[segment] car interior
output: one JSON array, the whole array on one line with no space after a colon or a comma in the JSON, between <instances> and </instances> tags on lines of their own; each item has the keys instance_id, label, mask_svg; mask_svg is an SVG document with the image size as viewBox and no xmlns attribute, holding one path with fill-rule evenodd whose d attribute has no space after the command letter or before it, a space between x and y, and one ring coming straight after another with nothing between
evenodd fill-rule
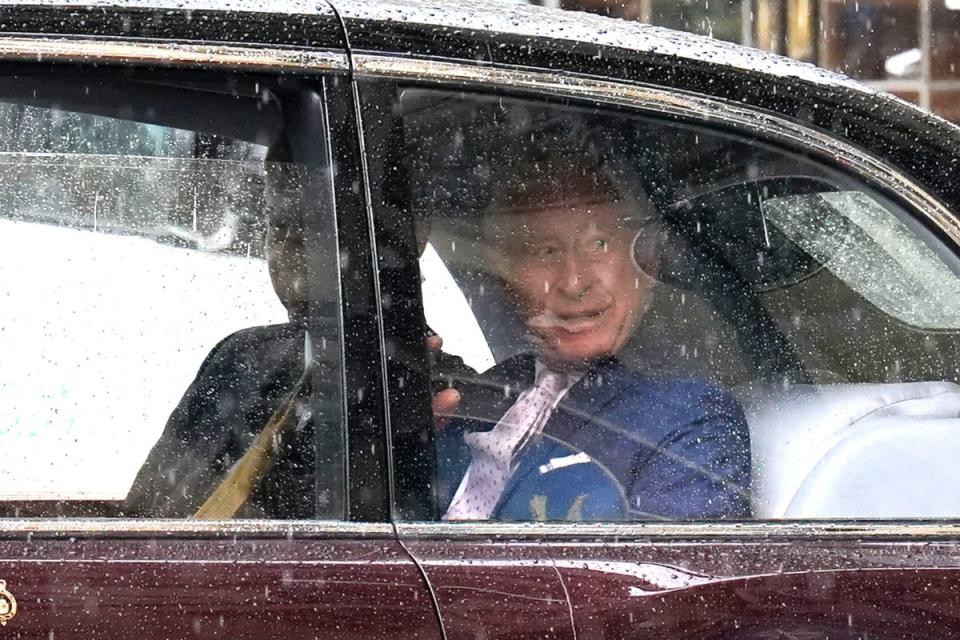
<instances>
[{"instance_id":1,"label":"car interior","mask_svg":"<svg viewBox=\"0 0 960 640\"><path fill-rule=\"evenodd\" d=\"M960 517L960 475L950 452L960 450L960 319L954 305L960 293L960 264L954 251L893 197L800 150L784 150L745 134L657 117L608 112L573 105L405 87L395 95L399 117L379 142L387 151L371 163L383 173L382 202L400 220L423 227L443 270L423 268L423 278L444 277L457 292L479 348L496 363L526 348L523 330L479 244L494 166L511 139L578 141L584 151L604 160L633 200L656 211L659 227L657 290L634 340L619 357L633 369L658 376L700 376L735 392L743 406L751 433L753 513L757 519ZM256 83L227 83L217 89L184 80L142 83L129 76L81 83L60 75L0 79L2 102L22 107L16 118L28 118L32 110L52 109L198 132L183 161L222 157L258 163L289 126L280 103L298 92L295 81L266 98ZM99 221L110 234L145 234L159 244L221 251L241 256L262 257L261 176L227 190L216 187L221 176L210 173L209 201L174 209L186 217L162 228L120 215ZM7 205L0 218L87 229L89 220L71 222L60 210L36 206L24 185L49 173L49 158L32 170L29 149L7 140L0 161L11 179L0 181ZM0 512L9 516L108 514L117 500L4 500ZM451 313L451 303L423 298L430 326L430 309ZM449 332L443 339L453 352L465 339ZM241 220L225 215L224 209L257 213ZM189 218L198 209L217 213L198 222ZM42 150L69 156L77 149ZM230 236L225 245L216 245L218 234Z\"/></svg>"},{"instance_id":2,"label":"car interior","mask_svg":"<svg viewBox=\"0 0 960 640\"><path fill-rule=\"evenodd\" d=\"M231 75L217 82L205 74L100 70L94 74L34 70L0 78L0 126L5 133L0 149L0 224L19 249L5 252L6 295L20 301L4 325L10 329L7 354L34 374L4 382L8 393L0 421L0 436L10 459L0 481L0 514L18 517L116 515L137 470L208 351L232 330L287 321L285 312L272 288L264 259L265 207L295 205L303 199L324 200L315 192L327 183L305 178L302 162L314 160L284 143L288 130L302 126L295 118L318 119L320 114L289 108L307 89L294 77L276 81ZM330 318L313 318L318 340L339 343L338 313L319 298L327 293L321 284L313 310ZM317 370L328 365L317 357ZM316 388L316 397L331 390Z\"/></svg>"},{"instance_id":3,"label":"car interior","mask_svg":"<svg viewBox=\"0 0 960 640\"><path fill-rule=\"evenodd\" d=\"M957 517L960 474L944 452L960 450L960 390L957 363L960 322L954 309L960 268L956 255L916 218L886 194L800 151L784 151L750 136L659 119L597 113L589 109L410 88L397 93L404 129L393 134L407 174L385 178L402 187L394 196L398 210L430 211L430 242L467 302L496 362L524 349L523 331L477 241L493 164L509 145L505 136L536 141L554 135L580 139L586 152L617 160L623 188L639 190L660 214L663 227L658 288L635 338L620 359L652 375L704 377L734 391L744 407L751 433L753 513L760 519Z\"/></svg>"}]
</instances>

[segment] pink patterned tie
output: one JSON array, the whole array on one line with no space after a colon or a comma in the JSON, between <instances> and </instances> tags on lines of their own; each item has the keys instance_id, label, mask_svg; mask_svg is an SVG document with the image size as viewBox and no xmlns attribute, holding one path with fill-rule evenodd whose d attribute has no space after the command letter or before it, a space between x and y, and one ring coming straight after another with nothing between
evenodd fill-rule
<instances>
[{"instance_id":1,"label":"pink patterned tie","mask_svg":"<svg viewBox=\"0 0 960 640\"><path fill-rule=\"evenodd\" d=\"M472 461L449 507L443 517L444 520L470 520L489 519L500 499L512 470L513 458L533 436L540 432L552 413L556 400L569 384L567 375L542 369L535 386L523 392L491 431L467 433L463 438L471 449Z\"/></svg>"}]
</instances>

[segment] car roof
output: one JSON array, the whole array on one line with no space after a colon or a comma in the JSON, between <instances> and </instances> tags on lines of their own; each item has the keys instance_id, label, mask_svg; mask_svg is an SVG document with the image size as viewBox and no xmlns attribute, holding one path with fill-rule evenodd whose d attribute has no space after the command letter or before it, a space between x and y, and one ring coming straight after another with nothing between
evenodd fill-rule
<instances>
[{"instance_id":1,"label":"car roof","mask_svg":"<svg viewBox=\"0 0 960 640\"><path fill-rule=\"evenodd\" d=\"M436 28L508 34L535 39L541 38L582 43L634 52L671 56L785 77L792 77L821 84L841 85L871 93L876 92L842 75L821 69L813 65L759 50L705 36L677 31L635 21L502 0L461 0L454 2L439 0L331 0L343 19L432 25Z\"/></svg>"},{"instance_id":2,"label":"car roof","mask_svg":"<svg viewBox=\"0 0 960 640\"><path fill-rule=\"evenodd\" d=\"M435 29L507 34L516 37L574 42L633 52L669 56L735 68L753 73L761 73L826 85L844 86L868 93L876 92L842 75L782 56L704 36L676 31L638 22L527 4L512 0L358 0L273 0L265 10L263 0L29 0L25 2L0 2L0 6L38 6L72 8L112 8L167 10L180 12L201 11L218 11L297 15L331 15L330 3L345 20L430 26Z\"/></svg>"},{"instance_id":3,"label":"car roof","mask_svg":"<svg viewBox=\"0 0 960 640\"><path fill-rule=\"evenodd\" d=\"M322 0L270 0L270 9L265 9L263 0L26 0L24 1L1 1L0 6L31 7L29 6L62 7L67 9L98 8L111 8L146 9L180 11L228 11L250 13L292 14L309 15L327 15L333 10Z\"/></svg>"}]
</instances>

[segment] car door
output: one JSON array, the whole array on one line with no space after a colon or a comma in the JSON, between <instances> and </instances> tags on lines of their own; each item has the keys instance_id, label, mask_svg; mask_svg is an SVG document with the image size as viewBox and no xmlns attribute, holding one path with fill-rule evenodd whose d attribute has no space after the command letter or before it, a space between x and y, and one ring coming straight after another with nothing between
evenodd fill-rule
<instances>
[{"instance_id":1,"label":"car door","mask_svg":"<svg viewBox=\"0 0 960 640\"><path fill-rule=\"evenodd\" d=\"M358 146L341 33L328 8L297 16L173 10L23 7L3 10L6 27L63 38L6 35L0 72L2 229L2 328L0 520L0 621L8 637L395 637L437 637L439 632L424 579L397 541L386 516L378 351L370 297L373 289L367 225L356 192ZM279 44L241 44L255 32L265 42L284 32ZM295 31L309 48L287 47ZM204 32L203 46L190 39Z\"/></svg>"},{"instance_id":2,"label":"car door","mask_svg":"<svg viewBox=\"0 0 960 640\"><path fill-rule=\"evenodd\" d=\"M912 177L860 147L795 120L660 86L644 86L457 60L420 60L364 51L354 54L379 249L393 445L394 512L403 542L426 572L448 637L514 637L557 632L583 638L954 637L957 633L957 557L950 520L957 518L957 478L952 463L958 425L956 290L960 268L954 211L918 185L941 182L935 173ZM643 291L627 343L588 353L546 422L533 427L492 503L478 490L473 511L452 506L473 490L468 477L491 455L474 433L496 433L561 350L585 345L569 336L595 333L632 289ZM606 301L544 316L552 286L569 289L571 299L597 299L598 264L615 258L631 267L629 287L608 287ZM447 402L443 413L431 413L431 396L453 386L460 400ZM444 339L441 351L424 347L423 337L434 332ZM360 37L387 27L364 25ZM544 268L564 275L548 280Z\"/></svg>"}]
</instances>

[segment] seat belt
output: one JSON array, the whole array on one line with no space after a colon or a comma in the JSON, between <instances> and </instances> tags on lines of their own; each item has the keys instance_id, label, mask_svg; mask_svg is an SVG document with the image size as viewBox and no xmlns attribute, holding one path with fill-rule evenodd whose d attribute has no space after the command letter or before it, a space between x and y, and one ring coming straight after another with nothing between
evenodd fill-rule
<instances>
[{"instance_id":1,"label":"seat belt","mask_svg":"<svg viewBox=\"0 0 960 640\"><path fill-rule=\"evenodd\" d=\"M307 366L298 382L274 412L266 425L253 441L244 454L229 470L224 478L191 518L198 519L232 519L248 499L254 489L273 466L276 452L280 447L275 446L290 429L295 422L295 404L310 377L311 367Z\"/></svg>"}]
</instances>

